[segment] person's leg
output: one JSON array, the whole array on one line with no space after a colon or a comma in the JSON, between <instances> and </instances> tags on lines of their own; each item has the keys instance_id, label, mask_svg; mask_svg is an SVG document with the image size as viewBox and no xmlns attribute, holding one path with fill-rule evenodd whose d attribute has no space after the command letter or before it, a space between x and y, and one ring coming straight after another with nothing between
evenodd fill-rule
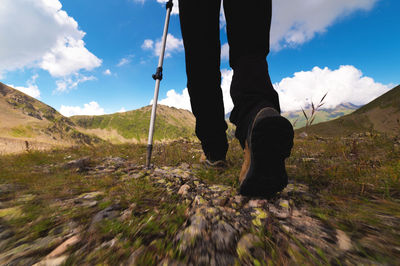
<instances>
[{"instance_id":1,"label":"person's leg","mask_svg":"<svg viewBox=\"0 0 400 266\"><path fill-rule=\"evenodd\" d=\"M274 89L270 80L266 58L269 51L269 36L271 20L271 0L255 0L248 2L234 0L224 0L224 7L227 24L228 41L230 46L230 64L234 72L231 87L231 94L234 105L230 119L237 127L235 134L245 151L245 158L239 178L240 184L240 194L248 196L256 196L271 197L281 190L287 185L288 179L285 168L285 160L290 154L293 143L293 129L289 121L280 115L280 108L278 94Z\"/></svg>"},{"instance_id":2,"label":"person's leg","mask_svg":"<svg viewBox=\"0 0 400 266\"><path fill-rule=\"evenodd\" d=\"M191 102L192 111L196 118L196 135L200 139L205 154L209 160L224 160L227 152L228 146L226 135L227 126L225 120L222 92L220 85L221 81L220 64L220 37L219 28L220 0L206 0L202 1L184 0L179 0L179 12L181 28L185 51L187 81L187 85Z\"/></svg>"},{"instance_id":3,"label":"person's leg","mask_svg":"<svg viewBox=\"0 0 400 266\"><path fill-rule=\"evenodd\" d=\"M280 108L278 95L274 89L270 80L266 58L269 52L269 37L271 20L272 8L271 0L255 0L248 2L233 0L224 0L224 8L227 25L228 40L230 48L230 65L234 72L231 85L231 96L234 104L234 108L231 113L230 121L236 125L236 136L239 140L243 149L247 131L252 119L259 110L264 107L272 107L280 113Z\"/></svg>"}]
</instances>

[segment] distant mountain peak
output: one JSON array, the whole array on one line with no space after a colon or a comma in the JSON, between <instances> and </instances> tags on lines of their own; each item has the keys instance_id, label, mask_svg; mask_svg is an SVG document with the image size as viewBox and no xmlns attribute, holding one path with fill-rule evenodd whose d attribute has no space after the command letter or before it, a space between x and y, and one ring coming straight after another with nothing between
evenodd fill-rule
<instances>
[{"instance_id":1,"label":"distant mountain peak","mask_svg":"<svg viewBox=\"0 0 400 266\"><path fill-rule=\"evenodd\" d=\"M320 135L335 136L348 135L353 133L368 132L378 132L393 135L400 135L400 85L399 85L367 104L359 108L351 114L341 117L335 120L314 125L308 129L311 133L315 133Z\"/></svg>"}]
</instances>

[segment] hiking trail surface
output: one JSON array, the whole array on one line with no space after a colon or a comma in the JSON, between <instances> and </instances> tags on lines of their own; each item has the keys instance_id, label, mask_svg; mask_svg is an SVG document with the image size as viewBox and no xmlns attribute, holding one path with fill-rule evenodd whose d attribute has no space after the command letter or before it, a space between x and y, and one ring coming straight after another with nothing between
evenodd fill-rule
<instances>
[{"instance_id":1,"label":"hiking trail surface","mask_svg":"<svg viewBox=\"0 0 400 266\"><path fill-rule=\"evenodd\" d=\"M272 200L256 199L239 196L237 180L242 160L241 148L235 140L231 142L228 158L229 169L223 170L207 169L197 163L201 152L199 143L183 140L155 146L153 162L157 166L150 170L143 168L145 146L137 144L107 145L100 147L73 148L46 152L34 151L18 155L0 156L0 265L91 265L100 263L107 265L215 265L324 264L342 265L363 264L397 264L400 258L400 194L399 184L400 162L398 138L364 133L335 139L310 136L296 137L293 155L286 161L290 179L286 189Z\"/></svg>"}]
</instances>

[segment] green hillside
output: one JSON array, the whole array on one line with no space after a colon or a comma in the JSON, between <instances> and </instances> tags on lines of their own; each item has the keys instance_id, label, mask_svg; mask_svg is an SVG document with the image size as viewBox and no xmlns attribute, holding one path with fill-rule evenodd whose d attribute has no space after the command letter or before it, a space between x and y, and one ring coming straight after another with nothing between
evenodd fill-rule
<instances>
[{"instance_id":1,"label":"green hillside","mask_svg":"<svg viewBox=\"0 0 400 266\"><path fill-rule=\"evenodd\" d=\"M140 109L121 113L97 116L74 116L69 118L80 127L93 133L104 139L114 142L125 142L131 140L142 141L147 140L148 134L151 111L151 106L147 106ZM158 105L154 136L154 140L161 140L183 138L194 138L195 117L188 111L180 109L172 108L162 105Z\"/></svg>"},{"instance_id":2,"label":"green hillside","mask_svg":"<svg viewBox=\"0 0 400 266\"><path fill-rule=\"evenodd\" d=\"M317 124L323 122L329 121L351 113L357 109L357 106L350 103L345 103L339 105L334 108L324 109L319 110L316 114L315 121L314 119L313 124ZM282 116L286 117L294 126L295 129L301 128L306 125L306 119L301 109L296 111L292 111L284 112L283 111ZM311 114L311 109L306 108L305 110L306 114Z\"/></svg>"},{"instance_id":3,"label":"green hillside","mask_svg":"<svg viewBox=\"0 0 400 266\"><path fill-rule=\"evenodd\" d=\"M76 129L76 126L70 119L63 116L53 108L23 93L0 82L0 153L18 152L22 150L33 149L47 149L54 146L68 146L80 144L94 144L102 141L94 136L85 134Z\"/></svg>"},{"instance_id":4,"label":"green hillside","mask_svg":"<svg viewBox=\"0 0 400 266\"><path fill-rule=\"evenodd\" d=\"M371 102L357 110L351 114L344 116L332 121L317 124L313 125L307 129L308 132L327 136L342 136L354 133L367 132L377 132L392 135L398 135L400 132L400 86L397 86L388 92L377 98ZM302 131L305 129L301 129L298 131Z\"/></svg>"}]
</instances>

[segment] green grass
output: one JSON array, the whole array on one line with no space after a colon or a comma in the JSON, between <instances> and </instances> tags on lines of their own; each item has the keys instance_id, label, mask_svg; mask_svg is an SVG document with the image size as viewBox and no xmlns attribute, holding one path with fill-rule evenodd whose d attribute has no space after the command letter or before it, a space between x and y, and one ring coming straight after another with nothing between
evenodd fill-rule
<instances>
[{"instance_id":1,"label":"green grass","mask_svg":"<svg viewBox=\"0 0 400 266\"><path fill-rule=\"evenodd\" d=\"M43 152L34 151L18 155L0 156L0 184L14 184L16 189L0 195L0 200L9 204L7 211L16 214L3 222L15 232L9 249L22 241L30 241L50 234L58 227L72 220L87 230L94 214L117 202L124 210L133 204L131 216L126 220L111 219L99 223L93 231L85 233L83 238L88 246L87 253L83 256L72 255L68 258L67 265L104 263L112 266L128 258L134 250L145 246L138 258L140 264L156 264L160 258L167 255L178 260L184 260L183 255L176 252L172 243L177 230L184 223L186 206L179 198L152 184L145 174L133 181L123 181L124 172L115 172L103 176L89 177L82 173L61 167L66 161L89 156L93 165L99 165L106 156L122 157L134 164L144 165L145 161L146 145L119 145L102 144L95 147L86 146ZM316 197L316 201L300 198L293 198L294 203L308 206L313 216L334 228L344 231L351 238L359 254L368 254L368 258L378 263L395 264L399 256L394 247L400 247L400 235L396 228L400 228L400 154L393 145L397 140L385 135L372 135L350 138L330 138L310 137L296 140L292 155L287 161L289 177L295 182L306 183ZM153 163L158 166L177 166L182 163L197 164L201 153L201 145L197 142L177 141L155 145L153 153ZM238 177L243 159L241 147L234 139L230 144L227 160L230 167L224 171L195 167L195 175L208 183L221 184L238 187ZM274 233L266 230L259 234L264 249L269 250L268 262L274 264L284 263L283 254L288 247L282 246ZM94 207L73 207L60 203L75 198L85 192L102 191L102 195L97 197L98 204ZM320 250L315 254L310 255L305 245L298 243L301 253L295 254L303 263L326 262L326 255ZM115 247L93 248L113 239L118 239ZM77 245L72 252L83 246Z\"/></svg>"},{"instance_id":2,"label":"green grass","mask_svg":"<svg viewBox=\"0 0 400 266\"><path fill-rule=\"evenodd\" d=\"M151 113L150 110L144 110L140 109L138 110L131 111L124 113L118 113L109 115L97 116L77 116L71 118L76 124L84 128L91 129L105 129L109 130L114 129L122 136L127 139L131 139L133 138L139 140L146 139L148 135L150 117ZM154 140L172 139L183 138L194 139L194 127L186 124L186 121L180 121L172 115L164 116L162 112L159 112L155 123ZM170 123L171 120L176 123Z\"/></svg>"},{"instance_id":3,"label":"green grass","mask_svg":"<svg viewBox=\"0 0 400 266\"><path fill-rule=\"evenodd\" d=\"M319 194L318 205L312 207L313 214L321 220L335 228L339 228L348 234L361 250L368 249L370 259L379 263L395 263L397 256L396 251L387 246L400 246L400 233L392 231L400 225L400 153L396 151L393 144L395 139L379 135L371 135L367 137L341 139L319 140L312 137L296 141L292 157L288 159L287 164L297 166L289 169L289 175L297 181L307 183L314 192ZM370 243L364 238L368 237L375 240L373 251L369 250Z\"/></svg>"},{"instance_id":4,"label":"green grass","mask_svg":"<svg viewBox=\"0 0 400 266\"><path fill-rule=\"evenodd\" d=\"M98 177L87 177L85 173L80 173L62 166L65 162L86 156L90 157L93 165L100 163L103 158L110 156L118 156L129 160L133 163L143 164L146 150L144 145L106 145L95 147L83 147L45 152L34 151L18 155L0 156L0 184L14 184L15 188L9 193L2 193L0 199L13 207L5 209L4 215L12 218L0 222L15 233L11 239L11 245L2 248L11 249L19 245L22 240L27 243L46 236L58 226L74 221L84 228L89 228L93 216L99 211L117 202L123 210L135 203L134 214L125 221L120 221L115 219L105 221L96 226L95 230L85 234L82 238L87 240L89 246L102 244L106 240L119 239L117 251L106 248L94 251L90 249L85 257L71 257L67 262L72 264L91 263L102 261L110 265L128 257L138 245L147 245L139 260L144 261L163 254L175 254L172 248L171 242L178 229L186 219L184 212L188 206L180 202L179 197L168 195L165 190L155 186L144 176L131 182L122 182L125 173L117 172ZM172 161L170 156L179 156L185 158L184 151L176 148L178 144L169 144L155 147L155 163L165 164L170 163L182 163L176 158ZM99 203L94 207L81 207L62 203L75 198L84 193L93 191L101 191L105 195L97 197ZM193 161L192 155L186 154L187 163Z\"/></svg>"},{"instance_id":5,"label":"green grass","mask_svg":"<svg viewBox=\"0 0 400 266\"><path fill-rule=\"evenodd\" d=\"M33 130L31 126L20 126L12 128L11 129L11 136L16 137L25 137L30 138L34 136L34 134Z\"/></svg>"}]
</instances>

